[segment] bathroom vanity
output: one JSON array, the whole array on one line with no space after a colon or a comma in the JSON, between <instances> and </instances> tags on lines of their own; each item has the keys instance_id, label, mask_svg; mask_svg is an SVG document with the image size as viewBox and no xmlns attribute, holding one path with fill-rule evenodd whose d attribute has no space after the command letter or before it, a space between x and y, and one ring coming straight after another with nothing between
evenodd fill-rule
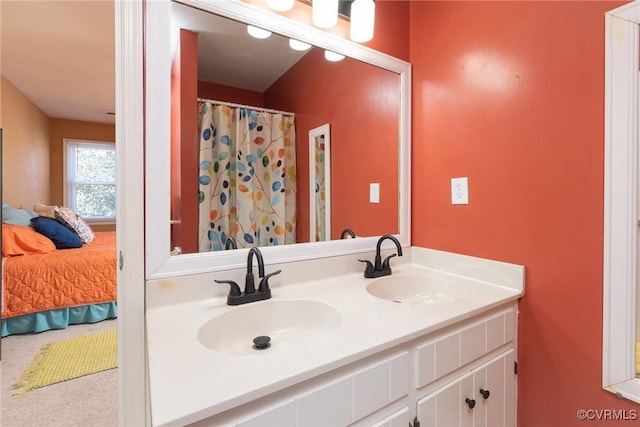
<instances>
[{"instance_id":1,"label":"bathroom vanity","mask_svg":"<svg viewBox=\"0 0 640 427\"><path fill-rule=\"evenodd\" d=\"M358 258L372 258L372 254L349 255L272 265L265 258L265 273L281 268L283 273L271 279L272 299L234 307L226 305L227 287L214 283L214 279L229 279L242 283L244 269L150 281L147 290L147 327L152 425L219 425L258 426L356 425L405 426L418 420L421 425L515 425L516 391L517 301L524 293L524 270L522 266L414 247L392 262L393 274L384 278L365 279ZM253 349L252 336L271 335L270 347L263 350Z\"/></svg>"},{"instance_id":2,"label":"bathroom vanity","mask_svg":"<svg viewBox=\"0 0 640 427\"><path fill-rule=\"evenodd\" d=\"M495 424L514 425L515 416L515 377L513 373L516 347L517 301L524 293L524 267L411 246L411 64L291 18L240 0L181 0L172 2L116 2L117 66L117 117L127 117L118 126L121 154L121 208L129 212L119 228L119 328L120 416L122 425L382 425L443 424L459 417L462 424ZM197 23L214 15L254 26L337 53L392 74L396 83L390 90L364 90L366 105L397 105L392 126L399 138L389 147L369 143L395 179L382 185L382 200L397 200L398 225L365 233L356 219L348 221L358 238L263 247L266 273L283 270L270 280L272 299L231 307L226 304L229 287L214 282L227 279L242 284L245 272L246 249L178 255L172 242L172 228L182 221L172 216L172 152L170 120L174 100L171 93L174 36L179 30L210 31L213 25L197 28L182 22L174 12L183 5L200 12ZM372 259L378 233L391 234L399 239L405 256L391 259L392 276L365 280L360 259ZM395 288L410 288L418 282L433 285L421 303L415 292L398 295ZM356 98L340 96L328 103L333 113L340 100L352 115L366 110L356 107ZM264 334L271 336L271 346L264 350L252 350L252 339ZM332 216L340 209L363 211L369 209L333 203ZM332 135L333 148L346 145L351 140ZM336 119L318 116L317 123L330 123L337 132ZM379 102L370 100L373 93L386 94ZM369 126L384 123L367 115ZM466 399L476 401L473 410ZM398 94L390 103L388 94ZM378 170L365 161L368 170ZM300 16L311 17L309 9Z\"/></svg>"}]
</instances>

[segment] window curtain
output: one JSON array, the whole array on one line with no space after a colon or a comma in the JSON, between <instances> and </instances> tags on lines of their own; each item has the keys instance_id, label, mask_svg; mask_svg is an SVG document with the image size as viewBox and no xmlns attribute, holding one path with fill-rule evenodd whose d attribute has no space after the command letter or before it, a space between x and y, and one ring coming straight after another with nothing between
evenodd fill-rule
<instances>
[{"instance_id":1,"label":"window curtain","mask_svg":"<svg viewBox=\"0 0 640 427\"><path fill-rule=\"evenodd\" d=\"M200 141L199 194L199 252L223 250L229 238L235 239L238 248L296 243L296 170L294 117L243 108L236 108L205 101L198 101L198 121Z\"/></svg>"}]
</instances>

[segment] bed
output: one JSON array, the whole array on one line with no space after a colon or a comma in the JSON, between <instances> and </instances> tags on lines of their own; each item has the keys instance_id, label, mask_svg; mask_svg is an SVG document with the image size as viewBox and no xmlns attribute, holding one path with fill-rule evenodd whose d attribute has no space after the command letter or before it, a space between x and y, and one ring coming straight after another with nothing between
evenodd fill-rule
<instances>
[{"instance_id":1,"label":"bed","mask_svg":"<svg viewBox=\"0 0 640 427\"><path fill-rule=\"evenodd\" d=\"M117 305L115 232L95 232L92 241L77 248L56 249L45 253L36 253L2 258L2 337L9 335L65 328L69 325L83 323L93 323L117 316Z\"/></svg>"}]
</instances>

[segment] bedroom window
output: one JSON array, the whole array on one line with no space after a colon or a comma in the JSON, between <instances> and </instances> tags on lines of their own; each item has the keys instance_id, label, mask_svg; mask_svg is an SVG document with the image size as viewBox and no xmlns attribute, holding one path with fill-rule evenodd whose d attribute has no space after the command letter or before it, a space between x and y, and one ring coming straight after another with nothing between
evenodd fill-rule
<instances>
[{"instance_id":1,"label":"bedroom window","mask_svg":"<svg viewBox=\"0 0 640 427\"><path fill-rule=\"evenodd\" d=\"M85 219L91 222L114 222L116 209L116 182L115 145L111 143L91 141L64 139L65 157L65 192L64 197L65 205L73 210Z\"/></svg>"}]
</instances>

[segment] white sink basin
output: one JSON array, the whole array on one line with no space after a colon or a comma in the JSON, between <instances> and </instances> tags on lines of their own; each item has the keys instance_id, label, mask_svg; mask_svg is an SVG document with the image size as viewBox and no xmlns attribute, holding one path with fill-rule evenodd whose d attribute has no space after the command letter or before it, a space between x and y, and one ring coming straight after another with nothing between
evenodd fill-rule
<instances>
[{"instance_id":1,"label":"white sink basin","mask_svg":"<svg viewBox=\"0 0 640 427\"><path fill-rule=\"evenodd\" d=\"M315 341L335 330L341 323L342 319L340 313L332 307L323 303L307 300L267 300L239 306L206 322L199 330L197 335L200 342L209 349L222 353L235 354L265 354L283 351L289 351L304 347L308 343ZM263 350L255 350L253 339L259 336L270 336L270 346Z\"/></svg>"},{"instance_id":2,"label":"white sink basin","mask_svg":"<svg viewBox=\"0 0 640 427\"><path fill-rule=\"evenodd\" d=\"M451 301L464 295L464 287L450 279L441 277L433 278L428 275L417 275L397 276L391 275L374 281L367 286L367 292L375 297L394 302L401 303L428 304L436 304Z\"/></svg>"}]
</instances>

